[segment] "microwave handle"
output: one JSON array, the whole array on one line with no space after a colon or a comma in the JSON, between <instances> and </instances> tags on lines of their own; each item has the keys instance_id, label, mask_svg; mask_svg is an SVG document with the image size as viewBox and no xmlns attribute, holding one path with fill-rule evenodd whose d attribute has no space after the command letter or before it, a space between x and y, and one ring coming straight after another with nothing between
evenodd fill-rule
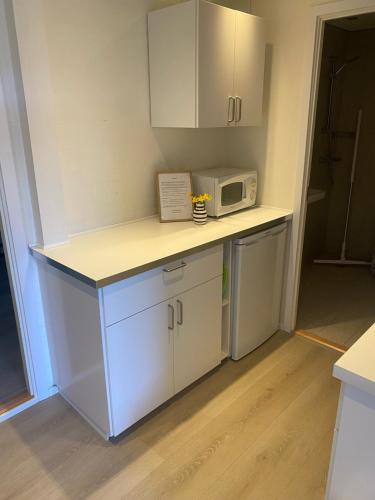
<instances>
[{"instance_id":1,"label":"microwave handle","mask_svg":"<svg viewBox=\"0 0 375 500\"><path fill-rule=\"evenodd\" d=\"M247 184L246 179L243 183L242 198L242 199L246 199L247 197Z\"/></svg>"}]
</instances>

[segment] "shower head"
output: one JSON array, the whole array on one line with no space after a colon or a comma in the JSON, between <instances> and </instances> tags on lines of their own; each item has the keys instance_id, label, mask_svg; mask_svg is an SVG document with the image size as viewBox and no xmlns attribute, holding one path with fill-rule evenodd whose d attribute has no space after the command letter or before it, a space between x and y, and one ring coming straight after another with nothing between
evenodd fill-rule
<instances>
[{"instance_id":1,"label":"shower head","mask_svg":"<svg viewBox=\"0 0 375 500\"><path fill-rule=\"evenodd\" d=\"M357 61L360 59L360 56L357 56L350 58L345 61L337 68L336 69L334 65L333 68L332 74L333 78L337 77L340 72L348 65Z\"/></svg>"}]
</instances>

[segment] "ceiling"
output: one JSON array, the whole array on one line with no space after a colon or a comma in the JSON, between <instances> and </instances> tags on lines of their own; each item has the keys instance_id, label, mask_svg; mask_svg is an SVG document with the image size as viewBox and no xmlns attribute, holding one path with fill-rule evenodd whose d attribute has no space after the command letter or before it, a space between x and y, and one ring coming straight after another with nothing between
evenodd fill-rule
<instances>
[{"instance_id":1,"label":"ceiling","mask_svg":"<svg viewBox=\"0 0 375 500\"><path fill-rule=\"evenodd\" d=\"M366 30L375 28L375 12L356 16L345 17L328 21L327 20L327 24L328 24L347 31L355 31Z\"/></svg>"}]
</instances>

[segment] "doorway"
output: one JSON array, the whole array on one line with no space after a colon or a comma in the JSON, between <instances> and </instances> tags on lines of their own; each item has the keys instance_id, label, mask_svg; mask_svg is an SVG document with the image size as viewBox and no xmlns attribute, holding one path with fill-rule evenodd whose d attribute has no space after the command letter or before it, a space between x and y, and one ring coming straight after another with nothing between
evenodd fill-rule
<instances>
[{"instance_id":1,"label":"doorway","mask_svg":"<svg viewBox=\"0 0 375 500\"><path fill-rule=\"evenodd\" d=\"M28 396L27 386L26 382L16 319L11 290L10 283L5 254L5 247L0 230L0 414L14 406L17 402L24 401Z\"/></svg>"},{"instance_id":2,"label":"doorway","mask_svg":"<svg viewBox=\"0 0 375 500\"><path fill-rule=\"evenodd\" d=\"M345 352L375 321L375 279L374 275L375 229L375 142L373 138L375 126L375 97L373 91L375 87L375 14L370 13L327 21L324 26L324 34L315 122L315 127L307 202L306 218L301 271L300 292L296 330L313 338L321 339Z\"/></svg>"}]
</instances>

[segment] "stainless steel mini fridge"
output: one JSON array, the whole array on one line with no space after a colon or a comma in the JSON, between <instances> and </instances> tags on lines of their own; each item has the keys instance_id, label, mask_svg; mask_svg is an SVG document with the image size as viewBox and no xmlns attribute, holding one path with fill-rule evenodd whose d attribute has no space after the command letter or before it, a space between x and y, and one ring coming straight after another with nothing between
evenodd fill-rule
<instances>
[{"instance_id":1,"label":"stainless steel mini fridge","mask_svg":"<svg viewBox=\"0 0 375 500\"><path fill-rule=\"evenodd\" d=\"M287 224L283 223L268 230L235 240L234 245L234 272L232 322L232 358L238 360L259 346L278 330L280 319L281 296L282 292L284 268L286 235Z\"/></svg>"}]
</instances>

